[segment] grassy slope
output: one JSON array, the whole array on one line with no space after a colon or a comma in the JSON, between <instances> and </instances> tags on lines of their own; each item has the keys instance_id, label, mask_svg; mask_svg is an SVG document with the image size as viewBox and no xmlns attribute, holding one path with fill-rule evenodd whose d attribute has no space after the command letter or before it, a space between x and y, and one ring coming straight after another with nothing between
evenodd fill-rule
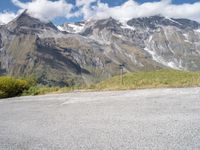
<instances>
[{"instance_id":1,"label":"grassy slope","mask_svg":"<svg viewBox=\"0 0 200 150\"><path fill-rule=\"evenodd\" d=\"M71 92L75 90L87 90L91 91L112 90L127 90L134 89L155 88L176 87L196 87L200 86L200 72L189 72L173 70L157 70L159 71L143 72L128 73L124 75L124 82L122 85L121 81L121 77L119 76L115 76L111 78L101 82L95 85L92 85L88 87L66 87L62 88L56 87L31 87L28 91L24 92L24 95L39 95L51 93L60 93Z\"/></svg>"},{"instance_id":2,"label":"grassy slope","mask_svg":"<svg viewBox=\"0 0 200 150\"><path fill-rule=\"evenodd\" d=\"M198 72L188 72L173 70L158 70L160 71L144 72L128 73L124 75L124 80L123 84L122 84L120 76L116 76L97 84L98 85L93 86L94 89L99 90L122 90L131 89L150 88L155 88L174 87L193 87L200 86L200 73Z\"/></svg>"}]
</instances>

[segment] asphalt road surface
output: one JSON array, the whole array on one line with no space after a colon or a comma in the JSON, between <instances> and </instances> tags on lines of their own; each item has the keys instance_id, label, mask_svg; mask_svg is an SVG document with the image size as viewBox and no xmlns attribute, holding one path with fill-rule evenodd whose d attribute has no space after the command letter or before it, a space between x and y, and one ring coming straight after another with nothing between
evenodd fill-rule
<instances>
[{"instance_id":1,"label":"asphalt road surface","mask_svg":"<svg viewBox=\"0 0 200 150\"><path fill-rule=\"evenodd\" d=\"M0 150L200 150L200 88L188 88L186 89L160 89L112 92L77 92L65 94L15 98L11 99L0 100Z\"/></svg>"}]
</instances>

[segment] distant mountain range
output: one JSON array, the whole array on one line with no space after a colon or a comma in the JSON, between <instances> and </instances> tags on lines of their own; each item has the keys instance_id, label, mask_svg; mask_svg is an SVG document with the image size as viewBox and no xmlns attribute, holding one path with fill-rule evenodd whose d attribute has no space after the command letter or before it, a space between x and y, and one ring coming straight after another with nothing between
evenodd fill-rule
<instances>
[{"instance_id":1,"label":"distant mountain range","mask_svg":"<svg viewBox=\"0 0 200 150\"><path fill-rule=\"evenodd\" d=\"M41 84L55 85L59 85L90 84L101 81L119 73L119 65L124 63L126 72L145 70L152 70L164 68L169 68L192 71L200 71L200 23L186 19L175 19L158 16L132 19L125 23L120 22L112 18L74 23L65 23L64 25L56 27L52 22L45 23L28 15L26 11L8 24L0 26L0 73L5 75L18 76L36 76Z\"/></svg>"}]
</instances>

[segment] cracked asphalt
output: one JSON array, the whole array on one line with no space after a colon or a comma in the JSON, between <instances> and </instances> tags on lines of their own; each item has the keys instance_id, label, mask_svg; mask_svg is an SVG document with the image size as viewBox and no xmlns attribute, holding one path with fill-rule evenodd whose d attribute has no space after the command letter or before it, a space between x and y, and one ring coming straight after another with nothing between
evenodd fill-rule
<instances>
[{"instance_id":1,"label":"cracked asphalt","mask_svg":"<svg viewBox=\"0 0 200 150\"><path fill-rule=\"evenodd\" d=\"M181 89L155 89L124 91L96 92L77 92L62 94L55 94L40 96L31 96L0 100L0 150L200 150L200 88L183 88Z\"/></svg>"}]
</instances>

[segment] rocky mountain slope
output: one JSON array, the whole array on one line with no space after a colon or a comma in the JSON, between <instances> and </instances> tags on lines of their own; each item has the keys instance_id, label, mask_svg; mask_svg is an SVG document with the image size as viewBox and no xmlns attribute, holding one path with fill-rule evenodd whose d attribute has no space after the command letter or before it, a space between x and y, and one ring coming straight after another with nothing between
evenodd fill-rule
<instances>
[{"instance_id":1,"label":"rocky mountain slope","mask_svg":"<svg viewBox=\"0 0 200 150\"><path fill-rule=\"evenodd\" d=\"M107 44L110 45L118 43L116 40L113 40L113 37L117 37L121 40L128 42L137 46L144 55L148 57L152 57L152 60L164 66L176 69L180 69L194 71L199 71L200 69L199 63L200 43L200 23L186 19L175 19L167 18L159 16L154 16L146 18L138 18L130 20L126 23L121 23L111 18L103 20L96 21L89 25L85 24L85 28L80 34L89 38L97 41L103 44ZM136 55L134 54L132 57Z\"/></svg>"},{"instance_id":2,"label":"rocky mountain slope","mask_svg":"<svg viewBox=\"0 0 200 150\"><path fill-rule=\"evenodd\" d=\"M112 18L101 20L81 22L82 23L72 23L57 27L50 23L45 23L35 18L30 17L25 11L17 18L6 25L0 26L0 59L1 69L0 73L15 76L36 76L42 84L56 85L89 84L103 80L119 73L119 65L124 63L126 72L142 70L153 70L161 68L171 68L185 70L200 71L200 24L194 21L183 19L171 19L159 16L155 16L147 18L139 18L130 20L126 23L122 23Z\"/></svg>"}]
</instances>

